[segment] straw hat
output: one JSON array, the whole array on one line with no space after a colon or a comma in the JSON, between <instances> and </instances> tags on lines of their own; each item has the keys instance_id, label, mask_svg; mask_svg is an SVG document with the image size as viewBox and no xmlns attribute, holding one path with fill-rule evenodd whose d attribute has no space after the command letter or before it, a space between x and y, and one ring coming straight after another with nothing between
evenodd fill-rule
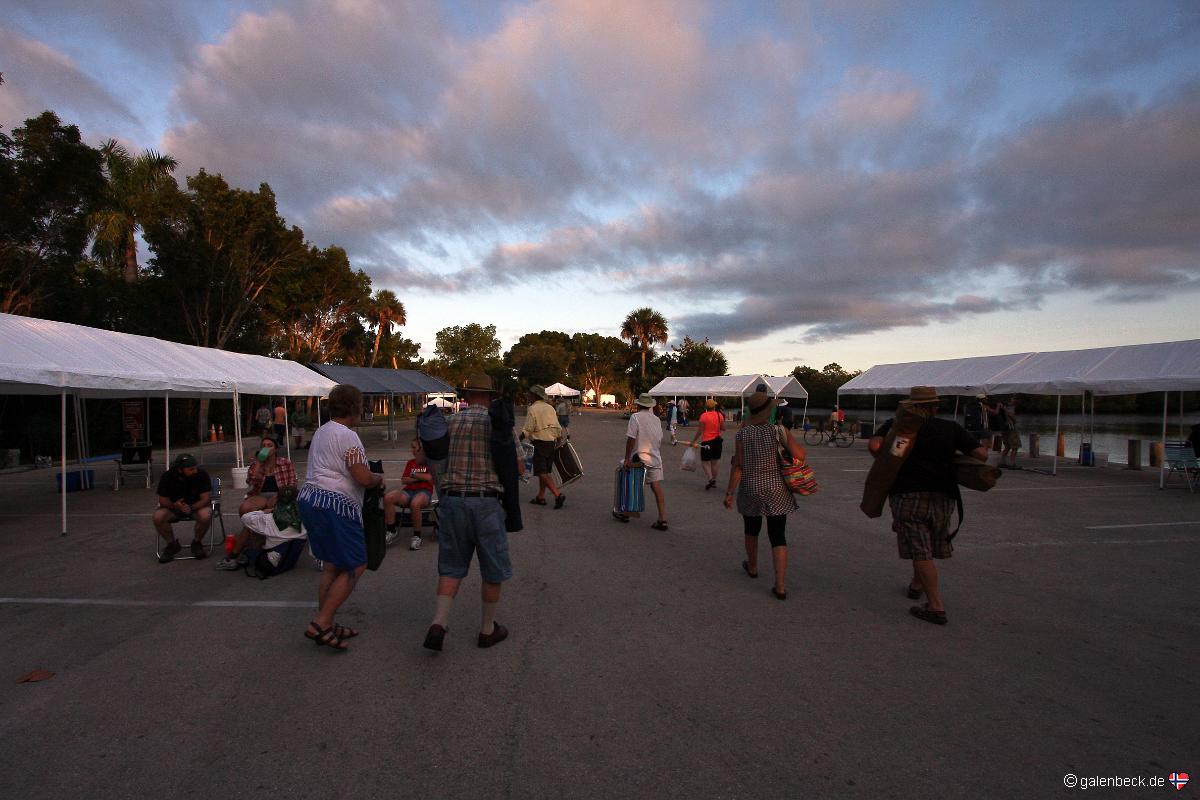
<instances>
[{"instance_id":1,"label":"straw hat","mask_svg":"<svg viewBox=\"0 0 1200 800\"><path fill-rule=\"evenodd\" d=\"M707 410L715 410L717 407L717 403L714 399L710 398L705 401L705 406Z\"/></svg>"},{"instance_id":2,"label":"straw hat","mask_svg":"<svg viewBox=\"0 0 1200 800\"><path fill-rule=\"evenodd\" d=\"M767 420L770 416L771 409L781 404L780 400L762 391L758 391L751 395L746 402L749 413L747 420L748 424L756 424Z\"/></svg>"},{"instance_id":3,"label":"straw hat","mask_svg":"<svg viewBox=\"0 0 1200 800\"><path fill-rule=\"evenodd\" d=\"M461 388L461 392L473 392L496 393L491 377L485 373L474 373L469 376L464 384Z\"/></svg>"},{"instance_id":4,"label":"straw hat","mask_svg":"<svg viewBox=\"0 0 1200 800\"><path fill-rule=\"evenodd\" d=\"M645 408L652 408L656 405L656 401L650 394L642 394L635 401L638 406Z\"/></svg>"},{"instance_id":5,"label":"straw hat","mask_svg":"<svg viewBox=\"0 0 1200 800\"><path fill-rule=\"evenodd\" d=\"M912 404L932 404L940 402L940 398L933 387L925 386L915 386L910 389L909 402Z\"/></svg>"},{"instance_id":6,"label":"straw hat","mask_svg":"<svg viewBox=\"0 0 1200 800\"><path fill-rule=\"evenodd\" d=\"M984 400L988 399L988 395L985 393L979 393L974 397L978 400Z\"/></svg>"}]
</instances>

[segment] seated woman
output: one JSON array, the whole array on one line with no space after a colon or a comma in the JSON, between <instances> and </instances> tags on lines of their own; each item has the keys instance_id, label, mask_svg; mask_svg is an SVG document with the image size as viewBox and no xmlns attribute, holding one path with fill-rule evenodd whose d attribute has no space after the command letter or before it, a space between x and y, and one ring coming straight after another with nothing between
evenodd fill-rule
<instances>
[{"instance_id":1,"label":"seated woman","mask_svg":"<svg viewBox=\"0 0 1200 800\"><path fill-rule=\"evenodd\" d=\"M281 489L288 487L297 488L297 475L292 461L277 454L277 446L273 435L264 435L260 442L260 448L255 455L255 460L249 468L247 495L238 508L238 515L242 516L258 511L272 512L275 508L277 495ZM218 570L235 571L246 564L242 553L250 539L250 531L244 526L235 538L233 550L216 565Z\"/></svg>"},{"instance_id":2,"label":"seated woman","mask_svg":"<svg viewBox=\"0 0 1200 800\"><path fill-rule=\"evenodd\" d=\"M277 453L277 442L273 436L264 435L260 442L260 448L255 454L255 461L251 463L247 477L248 483L247 493L238 510L239 515L258 510L270 510L274 505L274 497L283 486L298 486L296 470L291 460Z\"/></svg>"},{"instance_id":3,"label":"seated woman","mask_svg":"<svg viewBox=\"0 0 1200 800\"><path fill-rule=\"evenodd\" d=\"M430 471L425 459L420 438L413 438L410 448L414 458L408 460L402 474L403 488L388 492L384 497L384 512L387 531L385 538L386 544L391 544L398 537L396 506L408 507L411 513L413 532L409 550L419 550L422 542L422 510L430 505L432 499L433 485Z\"/></svg>"}]
</instances>

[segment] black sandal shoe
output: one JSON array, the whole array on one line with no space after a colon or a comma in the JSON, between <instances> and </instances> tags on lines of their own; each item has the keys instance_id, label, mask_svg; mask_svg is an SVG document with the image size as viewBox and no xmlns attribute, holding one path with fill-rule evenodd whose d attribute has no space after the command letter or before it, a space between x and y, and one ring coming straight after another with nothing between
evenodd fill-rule
<instances>
[{"instance_id":1,"label":"black sandal shoe","mask_svg":"<svg viewBox=\"0 0 1200 800\"><path fill-rule=\"evenodd\" d=\"M327 646L336 652L348 652L349 646L344 637L337 634L335 627L324 629L318 638L314 640L317 646Z\"/></svg>"},{"instance_id":2,"label":"black sandal shoe","mask_svg":"<svg viewBox=\"0 0 1200 800\"><path fill-rule=\"evenodd\" d=\"M741 565L746 574L751 578L758 578L758 571L750 571L749 563L747 560L743 560Z\"/></svg>"},{"instance_id":3,"label":"black sandal shoe","mask_svg":"<svg viewBox=\"0 0 1200 800\"><path fill-rule=\"evenodd\" d=\"M335 633L339 638L344 640L353 638L359 635L359 631L352 628L343 626L339 624L335 624L333 627Z\"/></svg>"},{"instance_id":4,"label":"black sandal shoe","mask_svg":"<svg viewBox=\"0 0 1200 800\"><path fill-rule=\"evenodd\" d=\"M668 530L668 523L663 520L658 520L650 526L654 529L662 531Z\"/></svg>"},{"instance_id":5,"label":"black sandal shoe","mask_svg":"<svg viewBox=\"0 0 1200 800\"><path fill-rule=\"evenodd\" d=\"M948 622L946 612L931 610L926 603L924 606L914 606L910 608L910 614L919 619L938 625L946 625Z\"/></svg>"},{"instance_id":6,"label":"black sandal shoe","mask_svg":"<svg viewBox=\"0 0 1200 800\"><path fill-rule=\"evenodd\" d=\"M910 585L907 589L907 597L910 599L916 600L920 599L923 590L915 589Z\"/></svg>"},{"instance_id":7,"label":"black sandal shoe","mask_svg":"<svg viewBox=\"0 0 1200 800\"><path fill-rule=\"evenodd\" d=\"M545 499L534 497L529 502L534 505L543 505L541 506L547 505L547 501Z\"/></svg>"},{"instance_id":8,"label":"black sandal shoe","mask_svg":"<svg viewBox=\"0 0 1200 800\"><path fill-rule=\"evenodd\" d=\"M772 585L771 592L773 596L780 600L787 600L787 592L785 591L781 593Z\"/></svg>"},{"instance_id":9,"label":"black sandal shoe","mask_svg":"<svg viewBox=\"0 0 1200 800\"><path fill-rule=\"evenodd\" d=\"M315 620L310 622L309 625L304 634L306 638L314 642L317 646L321 646L322 642L320 640L321 635L325 632Z\"/></svg>"},{"instance_id":10,"label":"black sandal shoe","mask_svg":"<svg viewBox=\"0 0 1200 800\"><path fill-rule=\"evenodd\" d=\"M614 511L612 513L613 518L623 523L629 523L631 519L627 515Z\"/></svg>"}]
</instances>

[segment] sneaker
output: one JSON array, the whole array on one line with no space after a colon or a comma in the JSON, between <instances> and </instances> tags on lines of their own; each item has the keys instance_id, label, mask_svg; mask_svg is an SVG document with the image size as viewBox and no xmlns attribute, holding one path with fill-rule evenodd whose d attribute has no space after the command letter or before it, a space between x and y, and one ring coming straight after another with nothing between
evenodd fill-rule
<instances>
[{"instance_id":1,"label":"sneaker","mask_svg":"<svg viewBox=\"0 0 1200 800\"><path fill-rule=\"evenodd\" d=\"M207 553L202 543L198 541L193 541L190 546L190 552L194 559L199 560L206 559Z\"/></svg>"},{"instance_id":2,"label":"sneaker","mask_svg":"<svg viewBox=\"0 0 1200 800\"><path fill-rule=\"evenodd\" d=\"M507 638L508 634L508 630L498 622L495 622L493 632L487 635L480 633L478 637L478 648L489 648L501 642Z\"/></svg>"},{"instance_id":3,"label":"sneaker","mask_svg":"<svg viewBox=\"0 0 1200 800\"><path fill-rule=\"evenodd\" d=\"M177 540L172 540L169 544L164 547L159 557L159 563L167 563L174 560L175 555L181 551L182 547Z\"/></svg>"},{"instance_id":4,"label":"sneaker","mask_svg":"<svg viewBox=\"0 0 1200 800\"><path fill-rule=\"evenodd\" d=\"M313 559L313 569L319 572L323 571L324 562L319 559Z\"/></svg>"},{"instance_id":5,"label":"sneaker","mask_svg":"<svg viewBox=\"0 0 1200 800\"><path fill-rule=\"evenodd\" d=\"M241 568L237 559L233 557L224 557L216 565L216 570L227 571L235 571Z\"/></svg>"},{"instance_id":6,"label":"sneaker","mask_svg":"<svg viewBox=\"0 0 1200 800\"><path fill-rule=\"evenodd\" d=\"M422 537L419 535L414 535L411 540L410 545L410 551L418 551L421 547L422 541Z\"/></svg>"},{"instance_id":7,"label":"sneaker","mask_svg":"<svg viewBox=\"0 0 1200 800\"><path fill-rule=\"evenodd\" d=\"M239 554L236 558L236 563L238 567L246 567L249 563L249 558L247 554L243 552Z\"/></svg>"},{"instance_id":8,"label":"sneaker","mask_svg":"<svg viewBox=\"0 0 1200 800\"><path fill-rule=\"evenodd\" d=\"M399 534L398 530L388 530L385 535L385 546L390 546L398 538Z\"/></svg>"}]
</instances>

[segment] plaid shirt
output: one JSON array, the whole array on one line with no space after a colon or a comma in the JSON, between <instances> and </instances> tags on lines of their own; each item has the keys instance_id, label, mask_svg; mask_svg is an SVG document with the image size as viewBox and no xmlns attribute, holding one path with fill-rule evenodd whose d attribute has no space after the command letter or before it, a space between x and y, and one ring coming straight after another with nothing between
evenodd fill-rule
<instances>
[{"instance_id":1,"label":"plaid shirt","mask_svg":"<svg viewBox=\"0 0 1200 800\"><path fill-rule=\"evenodd\" d=\"M293 462L283 456L276 456L275 475L276 483L279 488L298 485L297 475ZM248 476L248 486L247 497L261 493L266 476L264 466L259 462L255 461L251 466Z\"/></svg>"},{"instance_id":2,"label":"plaid shirt","mask_svg":"<svg viewBox=\"0 0 1200 800\"><path fill-rule=\"evenodd\" d=\"M447 472L442 488L447 490L470 491L501 491L501 486L494 469L490 446L491 422L487 408L473 405L451 416L447 420L449 432L449 448Z\"/></svg>"}]
</instances>

